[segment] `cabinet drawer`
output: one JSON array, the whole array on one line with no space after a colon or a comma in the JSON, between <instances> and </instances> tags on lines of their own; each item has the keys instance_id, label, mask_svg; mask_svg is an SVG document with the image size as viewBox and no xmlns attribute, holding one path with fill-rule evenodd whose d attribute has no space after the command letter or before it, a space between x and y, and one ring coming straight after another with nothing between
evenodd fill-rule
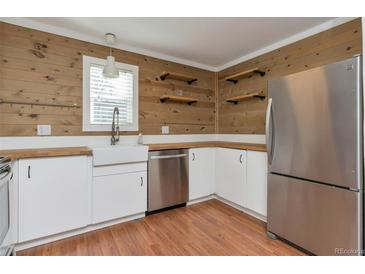
<instances>
[{"instance_id":1,"label":"cabinet drawer","mask_svg":"<svg viewBox=\"0 0 365 274\"><path fill-rule=\"evenodd\" d=\"M147 171L147 162L142 162L144 163L137 163L125 164L113 165L101 166L93 167L93 176L95 177L100 176L104 176L120 174L131 173Z\"/></svg>"},{"instance_id":2,"label":"cabinet drawer","mask_svg":"<svg viewBox=\"0 0 365 274\"><path fill-rule=\"evenodd\" d=\"M147 172L137 172L133 173L118 174L95 177L93 179L93 223L98 223L140 213L146 212L147 206Z\"/></svg>"}]
</instances>

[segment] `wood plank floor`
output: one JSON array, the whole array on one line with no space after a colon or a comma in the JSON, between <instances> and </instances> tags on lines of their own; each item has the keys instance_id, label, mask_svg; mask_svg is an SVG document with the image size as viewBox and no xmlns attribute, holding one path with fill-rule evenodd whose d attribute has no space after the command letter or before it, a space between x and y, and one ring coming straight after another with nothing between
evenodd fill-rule
<instances>
[{"instance_id":1,"label":"wood plank floor","mask_svg":"<svg viewBox=\"0 0 365 274\"><path fill-rule=\"evenodd\" d=\"M279 240L271 240L266 235L265 223L257 220L217 200L212 200L184 208L180 208L148 216L142 219L129 222L102 229L37 247L18 252L17 255L126 255L304 255L303 253Z\"/></svg>"}]
</instances>

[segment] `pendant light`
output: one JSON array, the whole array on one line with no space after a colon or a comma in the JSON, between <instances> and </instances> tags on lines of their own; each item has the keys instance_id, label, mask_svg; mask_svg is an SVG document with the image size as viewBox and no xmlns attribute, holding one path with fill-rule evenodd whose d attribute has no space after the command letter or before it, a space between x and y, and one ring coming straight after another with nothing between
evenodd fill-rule
<instances>
[{"instance_id":1,"label":"pendant light","mask_svg":"<svg viewBox=\"0 0 365 274\"><path fill-rule=\"evenodd\" d=\"M110 54L111 55L107 56L106 62L107 61L106 65L105 65L102 73L104 77L109 78L118 78L119 76L119 71L116 66L115 63L115 59L112 55L112 50L111 46L115 43L116 37L115 35L111 33L107 33L105 36L105 40L106 42L110 47Z\"/></svg>"}]
</instances>

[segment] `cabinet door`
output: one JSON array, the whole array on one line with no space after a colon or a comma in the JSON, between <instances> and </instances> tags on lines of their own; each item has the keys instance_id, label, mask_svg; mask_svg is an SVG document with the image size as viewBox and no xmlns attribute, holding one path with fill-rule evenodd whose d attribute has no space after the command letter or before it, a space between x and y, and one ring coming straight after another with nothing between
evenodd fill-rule
<instances>
[{"instance_id":1,"label":"cabinet door","mask_svg":"<svg viewBox=\"0 0 365 274\"><path fill-rule=\"evenodd\" d=\"M244 150L229 149L223 148L216 148L216 191L217 195L227 200L239 205L244 206L244 186L246 178L246 151Z\"/></svg>"},{"instance_id":2,"label":"cabinet door","mask_svg":"<svg viewBox=\"0 0 365 274\"><path fill-rule=\"evenodd\" d=\"M245 185L245 207L258 213L266 217L267 207L267 155L265 152L247 151L247 182Z\"/></svg>"},{"instance_id":3,"label":"cabinet door","mask_svg":"<svg viewBox=\"0 0 365 274\"><path fill-rule=\"evenodd\" d=\"M136 172L132 173L118 174L93 177L93 222L96 223L133 215L139 213L144 213L147 209L147 172Z\"/></svg>"},{"instance_id":4,"label":"cabinet door","mask_svg":"<svg viewBox=\"0 0 365 274\"><path fill-rule=\"evenodd\" d=\"M61 157L19 160L19 241L22 242L86 226L90 221L90 195L88 177L88 164L86 156L75 157Z\"/></svg>"},{"instance_id":5,"label":"cabinet door","mask_svg":"<svg viewBox=\"0 0 365 274\"><path fill-rule=\"evenodd\" d=\"M199 148L195 149L190 149L189 152L189 200L192 200L204 197L212 194L214 186L214 149L210 148Z\"/></svg>"}]
</instances>

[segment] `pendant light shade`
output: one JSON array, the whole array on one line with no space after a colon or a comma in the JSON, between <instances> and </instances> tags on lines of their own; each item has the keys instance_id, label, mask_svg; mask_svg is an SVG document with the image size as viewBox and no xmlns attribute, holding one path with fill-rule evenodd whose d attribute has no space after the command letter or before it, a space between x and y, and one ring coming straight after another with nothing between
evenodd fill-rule
<instances>
[{"instance_id":1,"label":"pendant light shade","mask_svg":"<svg viewBox=\"0 0 365 274\"><path fill-rule=\"evenodd\" d=\"M111 55L107 56L107 61L102 73L104 77L109 78L118 78L119 76L119 71L116 66L115 62L115 58L112 55L112 51L110 46L110 54ZM111 46L115 43L116 39L116 37L115 35L111 33L107 33L105 36L105 40L108 45Z\"/></svg>"},{"instance_id":2,"label":"pendant light shade","mask_svg":"<svg viewBox=\"0 0 365 274\"><path fill-rule=\"evenodd\" d=\"M115 58L112 56L108 56L107 58L107 62L105 66L104 67L103 72L103 76L107 78L118 78L119 76L119 71L116 66L115 63Z\"/></svg>"}]
</instances>

